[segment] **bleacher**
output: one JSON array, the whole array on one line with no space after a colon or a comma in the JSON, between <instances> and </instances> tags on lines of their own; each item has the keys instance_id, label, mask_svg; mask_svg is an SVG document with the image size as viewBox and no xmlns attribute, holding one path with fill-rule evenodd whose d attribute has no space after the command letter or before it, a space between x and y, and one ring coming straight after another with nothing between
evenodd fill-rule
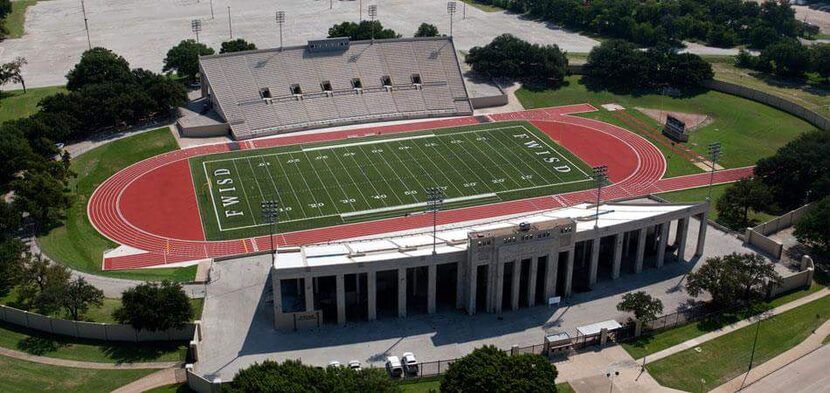
<instances>
[{"instance_id":1,"label":"bleacher","mask_svg":"<svg viewBox=\"0 0 830 393\"><path fill-rule=\"evenodd\" d=\"M452 40L446 37L434 37L350 42L341 38L312 41L303 46L241 52L201 57L200 66L204 94L209 96L214 108L228 123L234 137L239 140L300 130L366 122L463 115L470 115L473 111L463 80Z\"/></svg>"}]
</instances>

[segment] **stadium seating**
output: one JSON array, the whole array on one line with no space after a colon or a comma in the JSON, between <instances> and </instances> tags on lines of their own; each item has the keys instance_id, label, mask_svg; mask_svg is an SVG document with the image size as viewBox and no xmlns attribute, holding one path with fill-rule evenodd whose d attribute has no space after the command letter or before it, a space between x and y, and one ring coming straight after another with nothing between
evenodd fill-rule
<instances>
[{"instance_id":1,"label":"stadium seating","mask_svg":"<svg viewBox=\"0 0 830 393\"><path fill-rule=\"evenodd\" d=\"M303 46L232 53L201 57L200 62L202 81L215 109L228 123L234 137L239 140L306 129L365 122L473 114L451 38L433 38L415 38L352 42L336 50L314 50L309 46ZM359 80L360 89L355 89L355 80Z\"/></svg>"}]
</instances>

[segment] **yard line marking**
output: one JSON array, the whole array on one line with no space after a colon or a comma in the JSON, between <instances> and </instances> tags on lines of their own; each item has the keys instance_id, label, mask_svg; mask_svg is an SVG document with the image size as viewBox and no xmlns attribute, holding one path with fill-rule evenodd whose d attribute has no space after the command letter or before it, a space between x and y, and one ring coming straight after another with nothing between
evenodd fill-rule
<instances>
[{"instance_id":1,"label":"yard line marking","mask_svg":"<svg viewBox=\"0 0 830 393\"><path fill-rule=\"evenodd\" d=\"M405 149L406 153L410 158L417 166L423 173L422 177L428 177L433 185L437 184L437 183L431 174L419 160L414 157L410 150L412 149ZM427 189L425 188L419 180L419 184L422 188L421 192ZM417 148L417 143L416 146Z\"/></svg>"},{"instance_id":2,"label":"yard line marking","mask_svg":"<svg viewBox=\"0 0 830 393\"><path fill-rule=\"evenodd\" d=\"M466 166L469 171L479 178L483 185L486 185L487 190L493 191L490 185L493 184L491 178L489 181L482 178L476 170L471 167L467 162L467 160L461 159L457 153L452 146L449 146L447 150L457 160L462 162ZM475 156L471 154L465 149L461 148L465 153L469 155L475 159ZM507 186L503 183L499 183L504 189ZM487 173L491 175L493 174L488 171ZM450 162L447 160L448 164Z\"/></svg>"},{"instance_id":3,"label":"yard line marking","mask_svg":"<svg viewBox=\"0 0 830 393\"><path fill-rule=\"evenodd\" d=\"M350 197L343 187L339 180L339 173L335 173L328 164L328 159L322 160L330 174L339 187L349 205L353 208L352 203L349 201ZM331 150L330 149L329 154L336 157L338 154ZM360 189L356 184L347 184L349 185L353 185ZM337 204L338 201L334 200L333 203ZM344 171L348 173L350 171L346 170Z\"/></svg>"},{"instance_id":4,"label":"yard line marking","mask_svg":"<svg viewBox=\"0 0 830 393\"><path fill-rule=\"evenodd\" d=\"M394 189L389 182L383 175L374 163L373 160L369 159L368 162L377 172L379 176L383 179L390 191L395 197L398 200L399 204L403 204L403 201L398 197L397 193L394 193ZM370 156L366 154L361 145L356 147L368 158ZM384 199L383 197L378 199ZM376 154L381 154L379 153L373 153Z\"/></svg>"},{"instance_id":5,"label":"yard line marking","mask_svg":"<svg viewBox=\"0 0 830 393\"><path fill-rule=\"evenodd\" d=\"M586 178L591 178L591 176L589 175L577 165L576 165L569 159L565 156L560 154L561 157L574 167L578 169ZM543 143L549 147L550 149L555 150L544 138L540 138L542 142ZM529 132L526 127L522 125L523 126L519 126ZM546 138L546 139L550 140L550 137Z\"/></svg>"},{"instance_id":6,"label":"yard line marking","mask_svg":"<svg viewBox=\"0 0 830 393\"><path fill-rule=\"evenodd\" d=\"M321 207L319 202L316 197L316 196L311 190L311 188L308 183L304 176L298 176L302 178L306 186L306 192L310 194L314 200L314 204L315 204L318 210L321 215L324 214ZM293 154L289 155L292 159L294 158ZM308 159L307 155L306 154L306 159ZM309 165L312 165L310 162ZM312 167L313 170L313 165Z\"/></svg>"},{"instance_id":7,"label":"yard line marking","mask_svg":"<svg viewBox=\"0 0 830 393\"><path fill-rule=\"evenodd\" d=\"M410 187L403 181L401 177L397 175L398 170L392 167L386 159L383 154L379 154L386 165L391 169L393 174L397 177L398 181L402 184L404 188L403 191L406 192ZM390 143L389 147L393 154L395 154L394 148ZM414 200L418 201L417 196L411 195ZM407 169L408 165L401 165Z\"/></svg>"},{"instance_id":8,"label":"yard line marking","mask_svg":"<svg viewBox=\"0 0 830 393\"><path fill-rule=\"evenodd\" d=\"M265 196L261 186L260 185L257 179L257 175L252 164L250 159L246 158L247 163L248 163L251 170L256 183L259 190L261 199L264 200Z\"/></svg>"},{"instance_id":9,"label":"yard line marking","mask_svg":"<svg viewBox=\"0 0 830 393\"><path fill-rule=\"evenodd\" d=\"M415 208L416 207L426 207L429 202L417 202L417 203L381 208L344 213L339 216L346 218L354 216L370 214L381 212L392 211ZM443 203L449 203L477 199L490 198L499 197L494 193L487 193L485 194L480 194L447 199Z\"/></svg>"},{"instance_id":10,"label":"yard line marking","mask_svg":"<svg viewBox=\"0 0 830 393\"><path fill-rule=\"evenodd\" d=\"M345 172L351 181L360 194L362 199L366 201L365 195L362 192L362 187L360 187L354 178L353 178L350 170L345 169L346 167L341 160L339 155L335 153L334 155L338 161L338 165L339 164L341 169ZM349 196L345 197L349 198ZM352 205L351 202L350 205Z\"/></svg>"},{"instance_id":11,"label":"yard line marking","mask_svg":"<svg viewBox=\"0 0 830 393\"><path fill-rule=\"evenodd\" d=\"M537 171L517 154L513 152L513 156L521 161L527 167L542 179L543 182L549 182L549 179L543 174ZM502 138L496 138L497 142L503 146L508 150L506 151L512 151L509 146L500 139ZM513 165L516 170L521 173L522 171L514 165ZM556 176L560 182L562 179ZM555 150L553 153L558 154ZM530 155L533 156L533 154Z\"/></svg>"},{"instance_id":12,"label":"yard line marking","mask_svg":"<svg viewBox=\"0 0 830 393\"><path fill-rule=\"evenodd\" d=\"M418 178L412 171L409 167L409 165L403 165L410 174L415 179L421 189L417 192L422 192L426 189L425 188ZM397 159L398 158L399 158L397 154L393 148L393 153ZM418 197L414 194L412 195L414 199L418 200ZM398 143L399 146L408 146L401 143ZM399 159L399 162L403 163L405 161ZM410 150L407 147L406 151ZM418 165L419 169L422 166ZM419 164L416 161L415 164Z\"/></svg>"},{"instance_id":13,"label":"yard line marking","mask_svg":"<svg viewBox=\"0 0 830 393\"><path fill-rule=\"evenodd\" d=\"M220 231L224 230L222 227L222 223L219 218L218 212L213 192L211 179L208 175L206 167L206 162L203 162L203 169L208 186L209 194L211 198L212 206L215 214L216 220L218 226Z\"/></svg>"},{"instance_id":14,"label":"yard line marking","mask_svg":"<svg viewBox=\"0 0 830 393\"><path fill-rule=\"evenodd\" d=\"M299 199L298 194L294 188L290 178L287 172L282 165L279 159L277 157L275 160L283 173L288 184L292 194L296 200L304 217L307 217L307 213L305 212L303 204L301 200Z\"/></svg>"},{"instance_id":15,"label":"yard line marking","mask_svg":"<svg viewBox=\"0 0 830 393\"><path fill-rule=\"evenodd\" d=\"M239 178L239 183L242 189L244 198L245 198L247 204L250 212L251 212L251 216L255 226L257 223L255 215L248 199L247 193L244 186L244 183L241 176L240 177L240 172L236 163L236 159L232 160L236 173Z\"/></svg>"},{"instance_id":16,"label":"yard line marking","mask_svg":"<svg viewBox=\"0 0 830 393\"><path fill-rule=\"evenodd\" d=\"M381 193L362 168L364 167L358 163L355 155L350 156L355 163L357 168L366 180L368 184L370 184L376 194L381 194ZM364 202L367 206L371 206L371 201L367 198L364 197ZM389 206L384 199L380 199L384 206ZM365 155L362 151L360 152Z\"/></svg>"},{"instance_id":17,"label":"yard line marking","mask_svg":"<svg viewBox=\"0 0 830 393\"><path fill-rule=\"evenodd\" d=\"M433 132L429 134L421 135L417 135L409 137L397 138L384 139L379 141L366 141L343 144L339 144L327 146L321 146L305 148L301 148L303 152L313 151L327 149L332 149L344 147L351 147L365 145L369 144L384 143L390 143L398 141L418 139L425 138L435 137L436 136Z\"/></svg>"},{"instance_id":18,"label":"yard line marking","mask_svg":"<svg viewBox=\"0 0 830 393\"><path fill-rule=\"evenodd\" d=\"M506 181L507 180L511 181L516 187L522 187L506 170L502 169L500 165L490 156L493 154L488 154L473 144L473 148L474 148L483 156L487 157L493 164L495 169L501 172L504 176L505 182L499 183L502 187L507 188ZM495 151L503 160L504 158L498 151L498 149L491 148L489 149ZM466 147L461 146L461 149L466 153L470 154L472 156L476 156L469 153ZM493 175L492 171L488 170L488 174ZM507 160L506 160L508 164L513 165Z\"/></svg>"},{"instance_id":19,"label":"yard line marking","mask_svg":"<svg viewBox=\"0 0 830 393\"><path fill-rule=\"evenodd\" d=\"M283 201L279 191L279 189L275 181L270 169L270 162L266 162L263 156L260 156L261 163L264 165L264 169L267 173L273 187L273 192L277 197L280 205L280 209L282 209L281 213L284 213L290 220L290 215L288 210L283 210L287 205Z\"/></svg>"},{"instance_id":20,"label":"yard line marking","mask_svg":"<svg viewBox=\"0 0 830 393\"><path fill-rule=\"evenodd\" d=\"M303 150L303 154L309 162L311 166L312 170L317 177L324 189L331 202L334 206L336 213L341 213L337 205L336 201L331 195L326 184L322 179L318 172L314 166L314 161L310 160L308 154ZM321 159L321 161L325 161L327 159ZM342 185L341 187L340 186L342 192Z\"/></svg>"},{"instance_id":21,"label":"yard line marking","mask_svg":"<svg viewBox=\"0 0 830 393\"><path fill-rule=\"evenodd\" d=\"M415 144L424 157L437 169L437 173L441 173L450 184L448 185L443 185L445 188L451 186L455 188L457 192L461 195L465 194L461 189L444 174L444 170L440 167L434 162L429 154L417 144ZM452 165L447 165L462 178L465 176ZM443 159L445 163L449 164L449 162L443 155L439 154L437 155ZM442 185L436 184L437 187Z\"/></svg>"},{"instance_id":22,"label":"yard line marking","mask_svg":"<svg viewBox=\"0 0 830 393\"><path fill-rule=\"evenodd\" d=\"M526 134L530 135L534 142L544 143L544 138L537 135L532 131L522 127ZM554 170L550 169L549 166L545 166L548 173L553 175L556 179L558 184L559 183L566 181L563 177L563 175L561 175ZM564 159L565 158L560 152L553 148L549 145L545 144L551 152L560 158ZM546 180L548 179L543 176Z\"/></svg>"}]
</instances>

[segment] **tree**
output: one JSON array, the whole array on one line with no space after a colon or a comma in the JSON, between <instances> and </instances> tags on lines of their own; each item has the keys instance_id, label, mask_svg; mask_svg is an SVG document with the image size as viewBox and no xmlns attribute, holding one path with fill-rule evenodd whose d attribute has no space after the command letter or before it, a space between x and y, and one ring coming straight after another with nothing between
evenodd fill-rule
<instances>
[{"instance_id":1,"label":"tree","mask_svg":"<svg viewBox=\"0 0 830 393\"><path fill-rule=\"evenodd\" d=\"M647 322L653 320L663 313L663 305L660 299L655 298L643 291L638 291L625 294L622 298L621 302L617 304L617 310L622 311L632 312L637 320L644 322Z\"/></svg>"},{"instance_id":2,"label":"tree","mask_svg":"<svg viewBox=\"0 0 830 393\"><path fill-rule=\"evenodd\" d=\"M64 308L69 316L74 320L79 320L82 315L87 311L90 306L102 306L104 297L103 292L85 281L84 277L78 277L66 285L60 298L60 303Z\"/></svg>"},{"instance_id":3,"label":"tree","mask_svg":"<svg viewBox=\"0 0 830 393\"><path fill-rule=\"evenodd\" d=\"M830 195L815 203L815 205L796 222L794 234L798 241L819 253L826 254L830 251Z\"/></svg>"},{"instance_id":4,"label":"tree","mask_svg":"<svg viewBox=\"0 0 830 393\"><path fill-rule=\"evenodd\" d=\"M5 296L16 285L23 271L23 253L25 249L25 245L18 238L6 238L0 241L0 296Z\"/></svg>"},{"instance_id":5,"label":"tree","mask_svg":"<svg viewBox=\"0 0 830 393\"><path fill-rule=\"evenodd\" d=\"M547 392L556 393L555 379L558 373L555 367L542 356L533 354L522 354L514 356L509 356L504 352L492 346L485 346L477 349L453 363L441 381L440 391L444 393L479 392Z\"/></svg>"},{"instance_id":6,"label":"tree","mask_svg":"<svg viewBox=\"0 0 830 393\"><path fill-rule=\"evenodd\" d=\"M810 60L811 64L809 67L825 79L830 78L830 44L821 43L812 45L809 50L810 52Z\"/></svg>"},{"instance_id":7,"label":"tree","mask_svg":"<svg viewBox=\"0 0 830 393\"><path fill-rule=\"evenodd\" d=\"M398 384L387 376L382 369L370 368L357 371L344 367L329 367L325 369L320 369L305 365L297 360L288 360L282 363L269 360L255 364L239 371L233 378L233 382L226 390L232 393L268 393L311 392L367 392L390 393L401 391Z\"/></svg>"},{"instance_id":8,"label":"tree","mask_svg":"<svg viewBox=\"0 0 830 393\"><path fill-rule=\"evenodd\" d=\"M762 49L758 60L768 68L773 70L775 74L781 76L796 77L801 76L809 69L810 63L810 55L808 49L795 39L783 39Z\"/></svg>"},{"instance_id":9,"label":"tree","mask_svg":"<svg viewBox=\"0 0 830 393\"><path fill-rule=\"evenodd\" d=\"M806 203L819 200L830 194L830 134L822 131L812 131L800 135L794 140L779 148L775 155L759 160L754 170L754 175L770 188L776 205L783 210L791 210Z\"/></svg>"},{"instance_id":10,"label":"tree","mask_svg":"<svg viewBox=\"0 0 830 393\"><path fill-rule=\"evenodd\" d=\"M256 50L257 48L255 44L247 42L246 40L239 38L237 39L223 42L222 41L219 54L252 50Z\"/></svg>"},{"instance_id":11,"label":"tree","mask_svg":"<svg viewBox=\"0 0 830 393\"><path fill-rule=\"evenodd\" d=\"M138 330L161 331L173 328L181 328L192 319L193 313L189 299L182 289L181 285L166 280L159 283L145 283L129 289L122 293L122 306L113 313L114 318L121 323L131 325Z\"/></svg>"},{"instance_id":12,"label":"tree","mask_svg":"<svg viewBox=\"0 0 830 393\"><path fill-rule=\"evenodd\" d=\"M0 19L4 19L11 13L12 9L11 0L0 0Z\"/></svg>"},{"instance_id":13,"label":"tree","mask_svg":"<svg viewBox=\"0 0 830 393\"><path fill-rule=\"evenodd\" d=\"M124 58L105 48L97 47L88 50L83 53L80 60L67 75L67 89L71 91L75 91L92 84L109 83L129 83L132 78L130 71L129 64Z\"/></svg>"},{"instance_id":14,"label":"tree","mask_svg":"<svg viewBox=\"0 0 830 393\"><path fill-rule=\"evenodd\" d=\"M757 212L768 208L772 201L772 199L769 188L760 180L753 178L745 178L734 183L727 188L716 204L719 216L719 220L734 228L745 228L750 225L749 215L750 209Z\"/></svg>"},{"instance_id":15,"label":"tree","mask_svg":"<svg viewBox=\"0 0 830 393\"><path fill-rule=\"evenodd\" d=\"M435 37L439 36L439 32L437 27L435 25L426 23L422 23L418 28L413 37Z\"/></svg>"},{"instance_id":16,"label":"tree","mask_svg":"<svg viewBox=\"0 0 830 393\"><path fill-rule=\"evenodd\" d=\"M188 39L182 41L168 51L164 60L163 72L171 72L175 71L178 76L188 81L194 80L196 75L199 71L199 57L214 54L214 50L201 43L197 43L194 39Z\"/></svg>"},{"instance_id":17,"label":"tree","mask_svg":"<svg viewBox=\"0 0 830 393\"><path fill-rule=\"evenodd\" d=\"M608 40L593 48L589 54L585 66L585 73L592 80L601 81L602 85L612 89L616 88L635 87L644 84L650 67L648 59L634 44L621 40Z\"/></svg>"},{"instance_id":18,"label":"tree","mask_svg":"<svg viewBox=\"0 0 830 393\"><path fill-rule=\"evenodd\" d=\"M351 40L355 41L360 40L369 40L374 36L375 39L385 39L398 38L401 36L391 29L384 29L380 21L376 20L374 21L363 20L359 24L352 22L344 22L334 25L328 30L328 38L343 37L347 37Z\"/></svg>"},{"instance_id":19,"label":"tree","mask_svg":"<svg viewBox=\"0 0 830 393\"><path fill-rule=\"evenodd\" d=\"M742 254L734 253L726 256L708 258L701 268L689 274L687 278L686 290L692 297L697 297L706 291L711 295L713 304L723 307L732 305L741 301L748 303L755 299L762 297L767 284L780 282L780 277L774 269L772 264L759 255L755 254Z\"/></svg>"},{"instance_id":20,"label":"tree","mask_svg":"<svg viewBox=\"0 0 830 393\"><path fill-rule=\"evenodd\" d=\"M562 83L567 72L567 59L562 51L555 45L542 46L529 43L509 34L504 34L495 38L488 44L482 47L472 47L464 60L476 73L493 77L502 77L542 83L550 85L557 85Z\"/></svg>"},{"instance_id":21,"label":"tree","mask_svg":"<svg viewBox=\"0 0 830 393\"><path fill-rule=\"evenodd\" d=\"M0 68L0 87L6 83L18 83L22 85L24 95L26 92L26 88L25 81L22 75L22 67L27 64L27 60L22 57L17 57L11 62L3 64Z\"/></svg>"},{"instance_id":22,"label":"tree","mask_svg":"<svg viewBox=\"0 0 830 393\"><path fill-rule=\"evenodd\" d=\"M66 191L66 186L61 182L65 179L55 177L44 171L27 171L22 178L15 180L12 186L15 192L15 204L23 211L28 212L39 225L41 230L46 230L56 224L62 219L64 210L70 206L70 201Z\"/></svg>"},{"instance_id":23,"label":"tree","mask_svg":"<svg viewBox=\"0 0 830 393\"><path fill-rule=\"evenodd\" d=\"M51 263L40 255L26 254L24 258L23 270L21 271L19 297L22 302L44 314L50 314L60 309L63 295L70 278L70 271L64 266Z\"/></svg>"}]
</instances>

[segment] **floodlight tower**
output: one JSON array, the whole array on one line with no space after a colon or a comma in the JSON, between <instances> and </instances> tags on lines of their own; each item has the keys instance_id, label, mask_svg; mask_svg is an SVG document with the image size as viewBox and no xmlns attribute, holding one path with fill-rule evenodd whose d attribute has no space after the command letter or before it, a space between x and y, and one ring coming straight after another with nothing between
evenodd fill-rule
<instances>
[{"instance_id":1,"label":"floodlight tower","mask_svg":"<svg viewBox=\"0 0 830 393\"><path fill-rule=\"evenodd\" d=\"M362 0L359 0L359 23L362 22Z\"/></svg>"},{"instance_id":2,"label":"floodlight tower","mask_svg":"<svg viewBox=\"0 0 830 393\"><path fill-rule=\"evenodd\" d=\"M270 249L272 256L272 267L275 262L276 258L274 243L274 228L277 222L277 219L279 212L278 202L273 200L263 200L261 203L261 210L262 216L266 223L268 223L270 232Z\"/></svg>"},{"instance_id":3,"label":"floodlight tower","mask_svg":"<svg viewBox=\"0 0 830 393\"><path fill-rule=\"evenodd\" d=\"M597 188L596 212L595 217L595 229L598 229L599 209L601 198L601 191L603 185L607 179L607 169L608 169L606 165L600 165L592 168L593 172L593 177L596 182Z\"/></svg>"},{"instance_id":4,"label":"floodlight tower","mask_svg":"<svg viewBox=\"0 0 830 393\"><path fill-rule=\"evenodd\" d=\"M276 10L275 19L275 20L279 27L280 45L280 51L282 51L283 47L283 26L285 22L285 12L281 10L277 11Z\"/></svg>"},{"instance_id":5,"label":"floodlight tower","mask_svg":"<svg viewBox=\"0 0 830 393\"><path fill-rule=\"evenodd\" d=\"M191 22L191 28L192 32L194 32L196 36L196 42L199 43L199 32L201 32L202 28L201 20L199 19L193 19Z\"/></svg>"},{"instance_id":6,"label":"floodlight tower","mask_svg":"<svg viewBox=\"0 0 830 393\"><path fill-rule=\"evenodd\" d=\"M721 142L715 142L708 145L708 149L710 162L711 166L709 187L708 192L707 201L711 200L712 187L715 173L716 169L716 163L719 158L721 151Z\"/></svg>"},{"instance_id":7,"label":"floodlight tower","mask_svg":"<svg viewBox=\"0 0 830 393\"><path fill-rule=\"evenodd\" d=\"M89 34L88 19L85 10L85 5L84 0L81 0L81 3L83 16L88 43L88 49L92 49L91 45L90 32Z\"/></svg>"},{"instance_id":8,"label":"floodlight tower","mask_svg":"<svg viewBox=\"0 0 830 393\"><path fill-rule=\"evenodd\" d=\"M374 22L375 18L377 15L377 5L368 5L368 15L370 16L371 22L371 39L372 45L374 42Z\"/></svg>"},{"instance_id":9,"label":"floodlight tower","mask_svg":"<svg viewBox=\"0 0 830 393\"><path fill-rule=\"evenodd\" d=\"M232 41L233 38L232 26L231 11L231 6L229 5L227 6L228 16L228 20L229 36Z\"/></svg>"},{"instance_id":10,"label":"floodlight tower","mask_svg":"<svg viewBox=\"0 0 830 393\"><path fill-rule=\"evenodd\" d=\"M430 187L425 190L427 198L427 209L433 213L433 255L436 255L436 250L437 242L436 238L437 224L437 213L442 207L444 200L444 191L443 187Z\"/></svg>"},{"instance_id":11,"label":"floodlight tower","mask_svg":"<svg viewBox=\"0 0 830 393\"><path fill-rule=\"evenodd\" d=\"M454 14L456 11L456 7L457 5L455 1L449 1L447 4L447 11L450 17L450 37L454 36L453 35L453 18Z\"/></svg>"}]
</instances>

